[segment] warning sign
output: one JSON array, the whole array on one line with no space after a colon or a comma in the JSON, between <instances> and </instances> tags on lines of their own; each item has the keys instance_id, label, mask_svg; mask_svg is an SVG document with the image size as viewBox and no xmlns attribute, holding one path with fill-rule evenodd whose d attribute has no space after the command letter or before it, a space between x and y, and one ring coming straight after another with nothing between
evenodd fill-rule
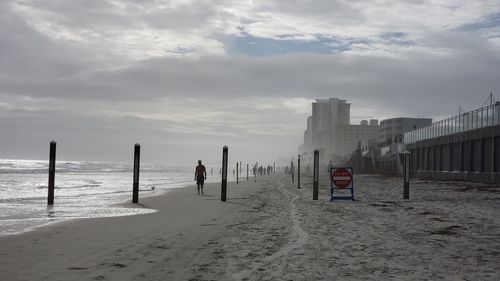
<instances>
[{"instance_id":1,"label":"warning sign","mask_svg":"<svg viewBox=\"0 0 500 281\"><path fill-rule=\"evenodd\" d=\"M349 169L351 168L332 168L331 173L331 180L333 184L334 185L338 188L349 188L351 187L353 178L352 173Z\"/></svg>"},{"instance_id":2,"label":"warning sign","mask_svg":"<svg viewBox=\"0 0 500 281\"><path fill-rule=\"evenodd\" d=\"M355 200L354 197L353 171L352 167L333 167L330 169L331 187L331 201L336 200ZM336 192L341 194L335 195L335 190L342 190ZM345 194L345 190L349 190L347 191L351 194Z\"/></svg>"}]
</instances>

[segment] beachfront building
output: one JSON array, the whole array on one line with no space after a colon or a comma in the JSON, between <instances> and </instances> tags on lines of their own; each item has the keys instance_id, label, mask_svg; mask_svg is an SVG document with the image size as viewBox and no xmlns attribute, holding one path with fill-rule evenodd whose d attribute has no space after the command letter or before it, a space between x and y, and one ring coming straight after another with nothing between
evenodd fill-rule
<instances>
[{"instance_id":1,"label":"beachfront building","mask_svg":"<svg viewBox=\"0 0 500 281\"><path fill-rule=\"evenodd\" d=\"M320 150L320 156L324 159L325 157L330 158L334 155L337 154L336 149L337 134L336 129L338 125L349 125L350 119L350 104L346 100L335 98L331 98L327 99L318 99L312 103L312 116L309 117L307 121L307 128L304 134L304 140L303 144L299 146L299 154L308 157L312 155L312 151L316 148Z\"/></svg>"},{"instance_id":2,"label":"beachfront building","mask_svg":"<svg viewBox=\"0 0 500 281\"><path fill-rule=\"evenodd\" d=\"M307 127L304 133L303 142L299 149L299 153L301 154L312 148L312 116L309 116L307 119Z\"/></svg>"},{"instance_id":3,"label":"beachfront building","mask_svg":"<svg viewBox=\"0 0 500 281\"><path fill-rule=\"evenodd\" d=\"M421 128L429 126L433 123L431 118L411 118L401 117L399 118L393 118L380 121L380 133L378 138L378 142L379 146L387 146L393 143L402 143L403 139L404 133Z\"/></svg>"},{"instance_id":4,"label":"beachfront building","mask_svg":"<svg viewBox=\"0 0 500 281\"><path fill-rule=\"evenodd\" d=\"M303 144L299 145L298 152L307 160L312 160L312 153L315 148L320 149L320 158L328 161L342 158L353 151L357 146L359 141L362 147L366 147L370 144L378 140L380 127L377 119L365 120L361 121L360 125L350 125L350 103L343 99L333 98L327 99L317 99L312 105L312 115L307 118L307 127L304 133L303 140Z\"/></svg>"},{"instance_id":5,"label":"beachfront building","mask_svg":"<svg viewBox=\"0 0 500 281\"><path fill-rule=\"evenodd\" d=\"M369 123L365 120L361 121L359 125L337 125L336 130L336 148L335 150L338 155L343 157L352 152L357 148L359 141L361 148L366 149L370 146L370 143L374 143L378 139L380 132L380 127L377 119L371 119Z\"/></svg>"}]
</instances>

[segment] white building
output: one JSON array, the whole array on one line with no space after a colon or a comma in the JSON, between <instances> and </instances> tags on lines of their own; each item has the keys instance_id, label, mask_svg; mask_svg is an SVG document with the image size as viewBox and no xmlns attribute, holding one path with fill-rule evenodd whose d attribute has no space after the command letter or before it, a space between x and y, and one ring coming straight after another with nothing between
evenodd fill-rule
<instances>
[{"instance_id":1,"label":"white building","mask_svg":"<svg viewBox=\"0 0 500 281\"><path fill-rule=\"evenodd\" d=\"M432 118L409 118L402 117L398 118L387 119L380 122L381 127L379 136L378 140L379 146L385 146L389 145L393 143L398 143L403 142L403 137L404 133L417 129L428 126L432 124Z\"/></svg>"},{"instance_id":2,"label":"white building","mask_svg":"<svg viewBox=\"0 0 500 281\"><path fill-rule=\"evenodd\" d=\"M336 154L343 157L354 151L357 147L359 141L362 148L367 148L370 143L375 143L379 136L380 131L380 127L378 124L378 120L374 119L371 119L369 124L367 120L361 121L360 125L337 125L336 130L336 148L335 150Z\"/></svg>"},{"instance_id":3,"label":"white building","mask_svg":"<svg viewBox=\"0 0 500 281\"><path fill-rule=\"evenodd\" d=\"M307 128L304 134L304 142L299 148L299 153L305 156L311 155L314 149L319 149L322 158L326 157L331 159L336 153L336 126L341 125L348 125L350 121L350 104L345 100L334 98L330 98L328 99L317 99L316 102L312 103L312 116L309 117L307 121Z\"/></svg>"}]
</instances>

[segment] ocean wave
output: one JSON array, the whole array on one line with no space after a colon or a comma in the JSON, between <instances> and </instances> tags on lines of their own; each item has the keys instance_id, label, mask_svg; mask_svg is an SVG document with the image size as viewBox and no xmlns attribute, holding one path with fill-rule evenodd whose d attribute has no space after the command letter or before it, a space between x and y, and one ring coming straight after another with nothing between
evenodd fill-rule
<instances>
[{"instance_id":1,"label":"ocean wave","mask_svg":"<svg viewBox=\"0 0 500 281\"><path fill-rule=\"evenodd\" d=\"M110 173L133 172L133 163L127 163L104 162L84 161L56 161L56 172L59 173L80 172L84 173L97 172ZM12 160L0 159L0 174L11 173L48 173L49 160ZM167 166L159 164L141 164L140 168L141 172L149 172L158 173L162 172L167 173L191 173L193 167L189 167L174 165Z\"/></svg>"},{"instance_id":2,"label":"ocean wave","mask_svg":"<svg viewBox=\"0 0 500 281\"><path fill-rule=\"evenodd\" d=\"M35 197L31 196L32 197L16 197L4 198L0 198L0 203L14 203L31 202L37 202L41 200L46 200L46 197L42 196Z\"/></svg>"},{"instance_id":3,"label":"ocean wave","mask_svg":"<svg viewBox=\"0 0 500 281\"><path fill-rule=\"evenodd\" d=\"M132 196L133 165L120 163L106 163L78 161L58 161L56 165L55 192L55 211L71 207L75 213L86 212L93 213L96 209L131 200ZM12 217L21 216L36 217L39 213L46 216L48 176L48 161L6 160L0 160L0 203L3 210L8 210ZM140 196L147 196L161 194L161 191L193 184L194 174L190 169L145 164L141 165L140 184Z\"/></svg>"}]
</instances>

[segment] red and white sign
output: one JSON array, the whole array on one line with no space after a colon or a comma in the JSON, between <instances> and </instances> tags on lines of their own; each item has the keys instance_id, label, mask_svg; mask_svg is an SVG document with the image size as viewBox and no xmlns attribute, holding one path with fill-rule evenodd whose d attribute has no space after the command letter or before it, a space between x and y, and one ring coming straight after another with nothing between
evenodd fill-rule
<instances>
[{"instance_id":1,"label":"red and white sign","mask_svg":"<svg viewBox=\"0 0 500 281\"><path fill-rule=\"evenodd\" d=\"M332 168L331 171L331 180L334 185L338 188L352 188L352 183L353 177L352 172L352 168L345 168L342 167L338 168Z\"/></svg>"}]
</instances>

